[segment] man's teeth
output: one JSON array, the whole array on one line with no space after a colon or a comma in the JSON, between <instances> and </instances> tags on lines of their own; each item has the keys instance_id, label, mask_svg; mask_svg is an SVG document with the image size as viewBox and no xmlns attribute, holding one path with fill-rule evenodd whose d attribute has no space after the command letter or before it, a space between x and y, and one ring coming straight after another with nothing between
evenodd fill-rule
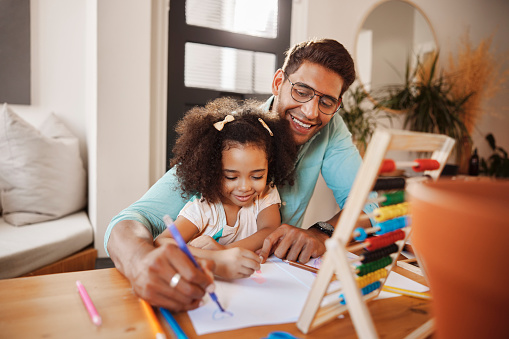
<instances>
[{"instance_id":1,"label":"man's teeth","mask_svg":"<svg viewBox=\"0 0 509 339\"><path fill-rule=\"evenodd\" d=\"M310 128L311 126L311 124L306 124L297 119L292 116L291 117L294 122L302 127L306 128Z\"/></svg>"}]
</instances>

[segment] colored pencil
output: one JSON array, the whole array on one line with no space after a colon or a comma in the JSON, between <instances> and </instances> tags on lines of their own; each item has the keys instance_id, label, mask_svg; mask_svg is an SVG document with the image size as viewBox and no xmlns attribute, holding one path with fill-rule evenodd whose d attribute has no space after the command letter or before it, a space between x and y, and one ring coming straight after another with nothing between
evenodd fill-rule
<instances>
[{"instance_id":1,"label":"colored pencil","mask_svg":"<svg viewBox=\"0 0 509 339\"><path fill-rule=\"evenodd\" d=\"M162 307L159 308L159 309L165 319L170 327L173 331L177 338L178 339L185 339L189 338L187 336L170 312L170 311Z\"/></svg>"},{"instance_id":2,"label":"colored pencil","mask_svg":"<svg viewBox=\"0 0 509 339\"><path fill-rule=\"evenodd\" d=\"M76 283L80 296L92 321L96 326L100 326L102 324L102 320L93 303L85 288L82 283L78 280Z\"/></svg>"},{"instance_id":3,"label":"colored pencil","mask_svg":"<svg viewBox=\"0 0 509 339\"><path fill-rule=\"evenodd\" d=\"M384 285L381 289L387 292L395 293L403 295L427 300L431 299L431 295L430 293L422 292L418 292L399 288L391 286Z\"/></svg>"},{"instance_id":4,"label":"colored pencil","mask_svg":"<svg viewBox=\"0 0 509 339\"><path fill-rule=\"evenodd\" d=\"M291 266L292 266L308 271L313 273L318 274L319 270L319 269L314 267L296 262L284 259L283 262L287 263ZM332 281L337 280L336 275L333 275Z\"/></svg>"},{"instance_id":5,"label":"colored pencil","mask_svg":"<svg viewBox=\"0 0 509 339\"><path fill-rule=\"evenodd\" d=\"M147 316L155 334L156 339L166 339L166 336L162 328L152 307L149 303L144 300L140 298L140 302Z\"/></svg>"},{"instance_id":6,"label":"colored pencil","mask_svg":"<svg viewBox=\"0 0 509 339\"><path fill-rule=\"evenodd\" d=\"M163 219L174 240L176 241L180 249L181 249L197 268L201 270L201 268L189 250L185 242L177 228L173 222L173 220L168 215L164 215ZM221 312L225 312L224 308L221 305L215 293L211 291L209 294L211 298L217 305L221 311Z\"/></svg>"},{"instance_id":7,"label":"colored pencil","mask_svg":"<svg viewBox=\"0 0 509 339\"><path fill-rule=\"evenodd\" d=\"M318 269L311 266L288 260L284 259L283 262L287 263L292 266L300 268L308 271L317 274L319 270Z\"/></svg>"}]
</instances>

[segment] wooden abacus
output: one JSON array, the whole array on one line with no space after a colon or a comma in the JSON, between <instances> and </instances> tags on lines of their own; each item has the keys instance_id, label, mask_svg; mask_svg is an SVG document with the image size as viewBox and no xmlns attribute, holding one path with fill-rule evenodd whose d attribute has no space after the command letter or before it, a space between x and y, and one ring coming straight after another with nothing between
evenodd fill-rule
<instances>
[{"instance_id":1,"label":"wooden abacus","mask_svg":"<svg viewBox=\"0 0 509 339\"><path fill-rule=\"evenodd\" d=\"M402 201L402 193L386 193L376 201L389 206L379 208L370 216L379 223L368 229L354 229L361 215L362 210L371 191L404 190L406 183L404 178L377 179L381 172L392 171L397 166L412 166L414 171L423 172L429 180L437 180L454 145L454 140L444 135L394 130L376 130L366 151L363 163L359 170L341 216L330 239L326 241L326 252L321 266L297 323L297 327L304 333L329 322L348 310L359 338L374 338L378 337L366 303L378 296L404 245L410 236L411 226L409 220L406 216L408 207L407 203ZM388 150L402 150L422 152L432 152L431 158L402 163L384 159ZM356 263L347 257L348 253L363 248L368 249ZM334 276L341 281L341 289L333 291L328 291ZM358 239L360 244L348 247L353 237ZM411 179L419 181L419 177ZM363 264L357 265L361 259Z\"/></svg>"}]
</instances>

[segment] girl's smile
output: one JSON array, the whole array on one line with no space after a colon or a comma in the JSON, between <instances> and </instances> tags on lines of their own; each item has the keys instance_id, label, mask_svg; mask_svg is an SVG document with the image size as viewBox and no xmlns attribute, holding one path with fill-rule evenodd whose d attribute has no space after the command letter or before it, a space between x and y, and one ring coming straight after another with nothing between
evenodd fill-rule
<instances>
[{"instance_id":1,"label":"girl's smile","mask_svg":"<svg viewBox=\"0 0 509 339\"><path fill-rule=\"evenodd\" d=\"M264 150L256 145L238 145L238 144L223 151L222 158L223 176L222 195L222 199L223 204L234 205L241 207L246 206L252 203L254 198L264 191L267 183L268 163L267 156Z\"/></svg>"}]
</instances>

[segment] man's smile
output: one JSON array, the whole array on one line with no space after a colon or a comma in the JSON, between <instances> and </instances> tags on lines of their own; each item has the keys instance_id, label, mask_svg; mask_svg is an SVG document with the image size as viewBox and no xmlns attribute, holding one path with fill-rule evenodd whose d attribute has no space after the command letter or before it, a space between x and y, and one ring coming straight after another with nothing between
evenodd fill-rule
<instances>
[{"instance_id":1,"label":"man's smile","mask_svg":"<svg viewBox=\"0 0 509 339\"><path fill-rule=\"evenodd\" d=\"M297 119L297 118L290 114L290 116L293 122L302 127L308 129L312 127L313 125L305 123Z\"/></svg>"}]
</instances>

